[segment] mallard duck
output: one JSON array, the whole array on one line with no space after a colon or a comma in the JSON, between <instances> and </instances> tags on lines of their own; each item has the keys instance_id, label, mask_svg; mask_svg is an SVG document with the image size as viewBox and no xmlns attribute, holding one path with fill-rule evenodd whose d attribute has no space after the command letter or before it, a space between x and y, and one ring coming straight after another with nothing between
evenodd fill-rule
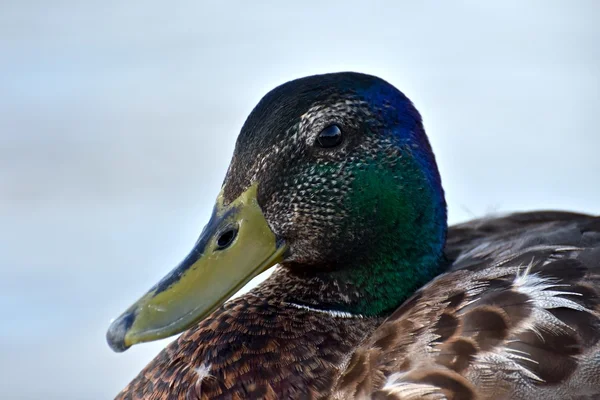
<instances>
[{"instance_id":1,"label":"mallard duck","mask_svg":"<svg viewBox=\"0 0 600 400\"><path fill-rule=\"evenodd\" d=\"M132 345L184 333L164 350L116 397L120 399L407 399L599 399L600 391L600 217L566 212L529 212L476 220L448 228L445 199L437 166L418 111L404 94L380 78L357 73L336 73L295 79L272 90L256 106L244 124L212 215L190 254L178 266L111 324L106 338L114 351L124 351ZM249 279L274 266L272 275L248 293L228 301Z\"/></svg>"}]
</instances>

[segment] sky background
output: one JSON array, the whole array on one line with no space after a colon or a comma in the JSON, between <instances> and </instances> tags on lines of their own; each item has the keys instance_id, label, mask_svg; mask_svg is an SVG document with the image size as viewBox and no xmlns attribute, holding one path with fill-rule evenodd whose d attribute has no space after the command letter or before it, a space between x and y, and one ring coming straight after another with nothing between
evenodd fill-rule
<instances>
[{"instance_id":1,"label":"sky background","mask_svg":"<svg viewBox=\"0 0 600 400\"><path fill-rule=\"evenodd\" d=\"M491 212L554 208L600 213L600 130L600 1L375 1L366 6L356 1L248 2L75 0L7 0L0 2L0 300L0 399L109 399L125 386L167 342L139 345L122 354L112 353L104 339L107 324L185 256L206 222L228 164L239 129L252 108L267 91L288 80L311 74L347 70L377 74L405 92L420 110L436 154L447 194L450 219L453 223Z\"/></svg>"}]
</instances>

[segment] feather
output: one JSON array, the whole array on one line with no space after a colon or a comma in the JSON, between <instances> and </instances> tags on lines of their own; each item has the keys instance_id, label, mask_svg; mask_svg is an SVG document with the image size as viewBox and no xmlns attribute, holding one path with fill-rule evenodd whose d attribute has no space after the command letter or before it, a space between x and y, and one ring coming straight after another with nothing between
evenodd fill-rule
<instances>
[{"instance_id":1,"label":"feather","mask_svg":"<svg viewBox=\"0 0 600 400\"><path fill-rule=\"evenodd\" d=\"M600 245L600 218L567 213L544 212L515 214L505 217L480 220L450 228L446 253L455 260L449 271L429 283L378 328L356 351L366 358L377 357L378 361L370 372L363 366L359 375L352 375L353 364L341 375L377 382L369 377L383 375L386 379L379 385L371 388L371 398L409 399L424 398L499 400L540 398L555 399L591 399L600 396ZM333 398L356 398L353 390L360 382L338 381ZM389 337L409 337L411 341L400 346Z\"/></svg>"}]
</instances>

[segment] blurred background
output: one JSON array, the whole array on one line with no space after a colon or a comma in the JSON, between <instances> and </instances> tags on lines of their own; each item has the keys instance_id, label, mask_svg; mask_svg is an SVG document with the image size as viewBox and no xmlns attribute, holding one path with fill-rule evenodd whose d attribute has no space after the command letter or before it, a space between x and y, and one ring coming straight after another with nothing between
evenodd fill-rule
<instances>
[{"instance_id":1,"label":"blurred background","mask_svg":"<svg viewBox=\"0 0 600 400\"><path fill-rule=\"evenodd\" d=\"M268 90L290 79L317 73L350 70L380 75L410 96L422 114L443 175L452 223L493 212L553 208L600 213L600 111L600 2L593 1L376 1L366 4L351 1L253 2L70 0L8 0L0 2L0 369L0 399L112 399L166 343L139 345L120 355L110 351L103 338L111 318L119 314L187 254L209 216L241 125L255 104Z\"/></svg>"}]
</instances>

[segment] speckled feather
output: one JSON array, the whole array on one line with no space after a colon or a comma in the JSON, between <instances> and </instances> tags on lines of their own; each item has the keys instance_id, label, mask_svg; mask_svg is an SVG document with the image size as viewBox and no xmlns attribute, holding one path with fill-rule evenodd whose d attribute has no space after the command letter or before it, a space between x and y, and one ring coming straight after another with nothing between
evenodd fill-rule
<instances>
[{"instance_id":1,"label":"speckled feather","mask_svg":"<svg viewBox=\"0 0 600 400\"><path fill-rule=\"evenodd\" d=\"M314 301L313 293L324 293L327 302L342 294L331 282L322 282L317 277L309 280L280 268L269 279L247 294L228 302L208 318L184 334L159 354L117 398L122 399L232 399L287 398L312 399L324 398L330 391L348 356L357 345L382 322L382 318L368 318L358 315L311 311L310 301Z\"/></svg>"},{"instance_id":2,"label":"speckled feather","mask_svg":"<svg viewBox=\"0 0 600 400\"><path fill-rule=\"evenodd\" d=\"M503 218L477 220L450 228L446 253L455 260L450 271L437 278L416 293L370 336L354 353L348 367L343 373L334 391L333 398L492 400L513 399L598 399L600 393L600 217L554 212L516 214Z\"/></svg>"}]
</instances>

